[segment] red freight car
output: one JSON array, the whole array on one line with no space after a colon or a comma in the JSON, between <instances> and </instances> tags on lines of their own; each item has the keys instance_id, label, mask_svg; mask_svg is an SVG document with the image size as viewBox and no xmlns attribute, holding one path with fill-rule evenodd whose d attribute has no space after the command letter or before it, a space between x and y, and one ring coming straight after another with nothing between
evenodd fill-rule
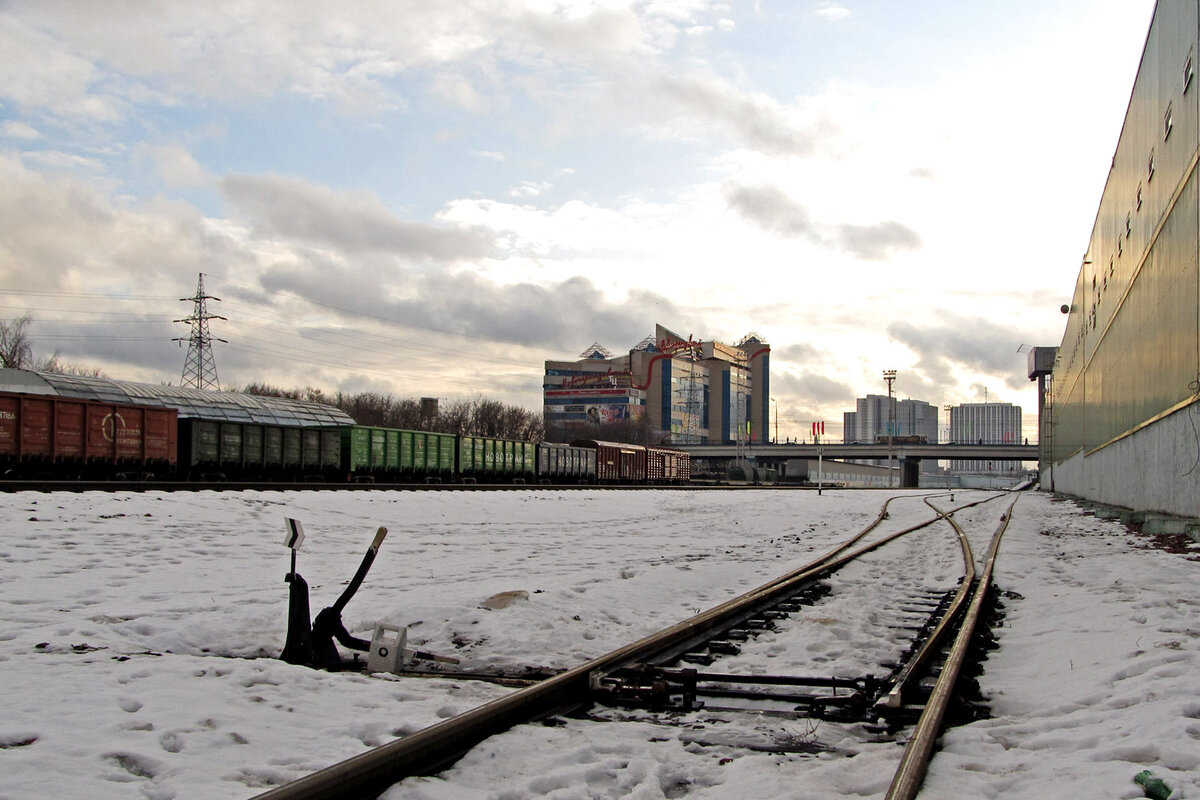
<instances>
[{"instance_id":1,"label":"red freight car","mask_svg":"<svg viewBox=\"0 0 1200 800\"><path fill-rule=\"evenodd\" d=\"M56 466L75 466L82 472L106 474L122 469L149 472L165 472L177 462L177 409L118 404L46 395L0 392L0 472L8 474L35 474Z\"/></svg>"},{"instance_id":2,"label":"red freight car","mask_svg":"<svg viewBox=\"0 0 1200 800\"><path fill-rule=\"evenodd\" d=\"M690 481L690 454L684 451L665 448L646 447L646 476L649 483L684 483Z\"/></svg>"},{"instance_id":3,"label":"red freight car","mask_svg":"<svg viewBox=\"0 0 1200 800\"><path fill-rule=\"evenodd\" d=\"M640 445L590 440L573 441L571 446L586 447L596 450L596 480L601 483L644 483L647 477L647 467L646 448Z\"/></svg>"}]
</instances>

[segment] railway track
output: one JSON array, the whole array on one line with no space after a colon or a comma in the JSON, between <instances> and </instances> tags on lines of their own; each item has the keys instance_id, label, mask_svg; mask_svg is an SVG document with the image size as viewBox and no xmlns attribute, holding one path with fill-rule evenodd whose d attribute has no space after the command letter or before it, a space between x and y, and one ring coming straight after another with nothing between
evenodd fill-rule
<instances>
[{"instance_id":1,"label":"railway track","mask_svg":"<svg viewBox=\"0 0 1200 800\"><path fill-rule=\"evenodd\" d=\"M437 774L485 739L523 723L578 713L597 702L614 707L633 706L654 713L684 714L701 707L735 713L740 709L763 709L762 703L789 704L792 713L830 720L867 722L875 730L904 725L919 715L887 798L914 797L945 715L986 595L999 542L1016 500L1008 506L991 538L986 560L978 570L968 535L952 515L1003 496L999 494L949 509L926 497L932 516L896 531L884 533L891 497L872 523L819 558L725 603L640 640L455 717L258 795L255 800L314 800L375 797L408 776ZM750 648L757 635L819 603L828 589L826 580L838 570L920 530L946 522L953 526L965 573L955 592L927 591L908 595L897 607L896 627L905 619L913 621L910 646L888 676L852 676L752 675L721 670L722 660ZM932 671L937 673L937 682L930 691L924 685ZM736 705L715 707L714 701Z\"/></svg>"}]
</instances>

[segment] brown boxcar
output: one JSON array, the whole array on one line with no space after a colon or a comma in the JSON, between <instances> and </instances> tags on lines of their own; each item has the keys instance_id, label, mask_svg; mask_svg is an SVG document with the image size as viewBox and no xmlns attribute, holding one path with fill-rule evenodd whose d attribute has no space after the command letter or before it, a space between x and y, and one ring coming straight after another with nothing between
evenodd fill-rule
<instances>
[{"instance_id":1,"label":"brown boxcar","mask_svg":"<svg viewBox=\"0 0 1200 800\"><path fill-rule=\"evenodd\" d=\"M681 483L690 481L690 454L684 451L665 448L646 447L646 471L648 483Z\"/></svg>"},{"instance_id":2,"label":"brown boxcar","mask_svg":"<svg viewBox=\"0 0 1200 800\"><path fill-rule=\"evenodd\" d=\"M164 472L175 465L177 458L177 409L120 404L45 395L0 392L0 461L6 472L47 471L76 468L95 473L128 469L150 472Z\"/></svg>"},{"instance_id":3,"label":"brown boxcar","mask_svg":"<svg viewBox=\"0 0 1200 800\"><path fill-rule=\"evenodd\" d=\"M640 445L590 440L572 441L572 446L593 448L596 452L596 480L601 483L644 483L647 479L647 467L646 448Z\"/></svg>"}]
</instances>

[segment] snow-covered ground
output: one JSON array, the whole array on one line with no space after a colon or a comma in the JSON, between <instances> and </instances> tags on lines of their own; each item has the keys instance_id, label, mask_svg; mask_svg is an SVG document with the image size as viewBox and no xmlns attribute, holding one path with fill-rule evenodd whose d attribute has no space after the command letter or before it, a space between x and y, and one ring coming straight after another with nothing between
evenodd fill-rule
<instances>
[{"instance_id":1,"label":"snow-covered ground","mask_svg":"<svg viewBox=\"0 0 1200 800\"><path fill-rule=\"evenodd\" d=\"M373 569L342 617L351 631L366 638L376 620L409 627L410 645L460 658L464 668L570 667L708 608L813 559L874 519L887 494L868 491L570 492L533 491L508 493L261 492L0 494L0 800L53 797L244 798L511 692L487 683L315 671L278 661L286 627L288 551L283 547L285 516L301 519L307 533L298 568L312 586L313 613L337 599L380 524L390 529ZM1146 538L1044 495L1024 494L1016 506L997 564L1008 613L981 680L994 717L948 731L921 794L929 798L1141 797L1132 776L1148 767L1184 796L1200 798L1200 547L1165 553ZM670 721L601 710L593 719L519 729L487 741L439 777L408 780L388 791L387 798L763 798L883 796L903 742L872 738L854 726L705 710ZM886 589L866 581L870 565L850 567L831 581L832 593L720 668L829 675L877 673L898 645L879 618L875 596L953 584L957 546L943 523L869 557L904 564L903 578ZM890 531L927 513L917 491L891 505ZM979 552L1003 508L996 501L962 515L980 521ZM529 595L504 609L480 608L487 597L511 590ZM956 506L986 494L959 490Z\"/></svg>"}]
</instances>

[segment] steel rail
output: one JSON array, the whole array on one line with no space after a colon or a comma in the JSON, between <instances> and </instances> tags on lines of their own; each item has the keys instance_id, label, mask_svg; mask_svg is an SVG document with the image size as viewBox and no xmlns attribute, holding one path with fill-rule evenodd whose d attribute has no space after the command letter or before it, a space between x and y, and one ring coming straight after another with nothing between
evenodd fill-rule
<instances>
[{"instance_id":1,"label":"steel rail","mask_svg":"<svg viewBox=\"0 0 1200 800\"><path fill-rule=\"evenodd\" d=\"M407 776L433 773L449 765L481 741L514 726L573 708L585 701L596 677L631 664L652 661L663 653L711 636L714 631L726 629L819 575L832 570L903 535L937 522L941 515L853 551L844 553L887 518L887 508L899 495L888 498L876 519L860 532L812 562L707 611L543 681L416 732L257 795L253 800L330 800L373 798Z\"/></svg>"},{"instance_id":2,"label":"steel rail","mask_svg":"<svg viewBox=\"0 0 1200 800\"><path fill-rule=\"evenodd\" d=\"M927 770L928 762L938 735L978 619L990 584L1000 542L1011 518L1012 511L1020 496L1016 496L1011 502L992 538L984 566L976 583L969 606L939 678L908 743L884 800L913 800L919 791Z\"/></svg>"},{"instance_id":3,"label":"steel rail","mask_svg":"<svg viewBox=\"0 0 1200 800\"><path fill-rule=\"evenodd\" d=\"M679 636L670 644L666 644L657 652L641 656L637 661L659 664L668 663L718 632L737 625L744 620L771 606L803 584L835 570L895 540L931 525L944 518L941 512L935 517L901 530L849 552L844 552L883 521L893 497L888 499L875 522L852 539L841 544L811 563L794 570L726 603L691 619L697 620L734 604L739 604L723 615L718 624L699 627L688 637ZM995 500L1002 495L995 494L990 497L960 506L952 513Z\"/></svg>"},{"instance_id":4,"label":"steel rail","mask_svg":"<svg viewBox=\"0 0 1200 800\"><path fill-rule=\"evenodd\" d=\"M937 508L927 498L923 501L951 525L959 538L964 560L964 576L957 591L933 630L914 656L908 661L897 675L891 689L876 704L876 708L891 710L902 708L905 691L922 673L925 667L940 647L943 640L969 598L970 589L975 579L975 567L973 553L964 531L953 516L960 509L944 512Z\"/></svg>"}]
</instances>

